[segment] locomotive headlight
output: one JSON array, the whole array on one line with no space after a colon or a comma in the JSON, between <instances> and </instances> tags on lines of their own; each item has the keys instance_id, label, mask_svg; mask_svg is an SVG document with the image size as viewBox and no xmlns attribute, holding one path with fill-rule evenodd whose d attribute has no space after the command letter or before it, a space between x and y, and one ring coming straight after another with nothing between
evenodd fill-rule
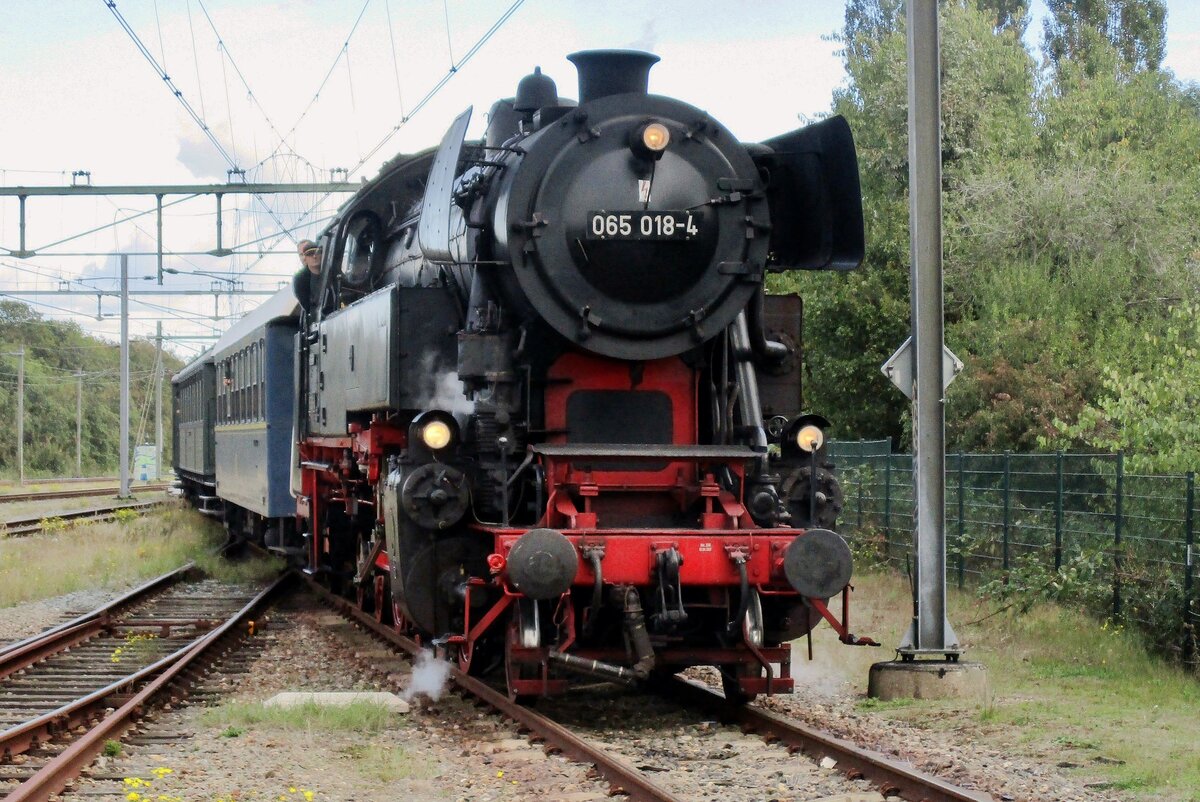
<instances>
[{"instance_id":1,"label":"locomotive headlight","mask_svg":"<svg viewBox=\"0 0 1200 802\"><path fill-rule=\"evenodd\" d=\"M641 140L646 149L652 152L657 153L662 151L666 148L670 141L670 134L668 129L662 123L651 123L643 127L641 134Z\"/></svg>"},{"instance_id":2,"label":"locomotive headlight","mask_svg":"<svg viewBox=\"0 0 1200 802\"><path fill-rule=\"evenodd\" d=\"M444 448L450 444L453 434L450 426L444 421L435 419L424 425L420 431L420 437L425 446L431 450L436 451Z\"/></svg>"},{"instance_id":3,"label":"locomotive headlight","mask_svg":"<svg viewBox=\"0 0 1200 802\"><path fill-rule=\"evenodd\" d=\"M817 426L812 424L808 424L801 427L796 435L796 442L798 447L802 450L810 453L816 451L823 445L824 439L823 431Z\"/></svg>"},{"instance_id":4,"label":"locomotive headlight","mask_svg":"<svg viewBox=\"0 0 1200 802\"><path fill-rule=\"evenodd\" d=\"M630 134L629 146L637 156L653 160L657 160L661 158L670 141L670 131L664 124L657 122L650 122L632 130Z\"/></svg>"}]
</instances>

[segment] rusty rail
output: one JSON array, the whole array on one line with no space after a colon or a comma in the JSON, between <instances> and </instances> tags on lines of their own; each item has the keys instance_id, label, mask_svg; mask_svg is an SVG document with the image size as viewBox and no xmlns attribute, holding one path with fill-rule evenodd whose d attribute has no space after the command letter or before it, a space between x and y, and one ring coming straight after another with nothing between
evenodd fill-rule
<instances>
[{"instance_id":1,"label":"rusty rail","mask_svg":"<svg viewBox=\"0 0 1200 802\"><path fill-rule=\"evenodd\" d=\"M120 707L108 715L31 777L12 790L6 798L6 802L45 802L50 796L63 790L101 751L106 740L117 737L140 716L145 706L163 689L182 680L185 671L226 637L234 633L240 624L266 604L291 578L291 574L285 574L256 596L221 626L134 675L143 678L161 669L160 674ZM121 683L132 681L132 676Z\"/></svg>"},{"instance_id":2,"label":"rusty rail","mask_svg":"<svg viewBox=\"0 0 1200 802\"><path fill-rule=\"evenodd\" d=\"M0 647L0 679L79 642L84 638L73 640L74 634L66 634L69 629L73 632L85 631L86 625L117 614L129 607L141 602L152 593L165 588L184 578L194 567L194 563L190 562L183 566L154 578L111 601L77 617L19 641Z\"/></svg>"},{"instance_id":3,"label":"rusty rail","mask_svg":"<svg viewBox=\"0 0 1200 802\"><path fill-rule=\"evenodd\" d=\"M649 780L645 775L578 737L565 728L532 710L509 700L506 695L451 666L451 677L460 688L527 730L544 743L547 750L560 752L577 762L591 764L599 775L609 783L612 793L625 795L634 802L683 802L678 797ZM354 607L348 600L334 595L307 576L302 576L308 586L322 601L384 641L414 657L421 650L418 645Z\"/></svg>"},{"instance_id":4,"label":"rusty rail","mask_svg":"<svg viewBox=\"0 0 1200 802\"><path fill-rule=\"evenodd\" d=\"M88 497L95 496L115 496L121 488L114 486L110 487L105 486L96 488L49 491L33 491L18 493L0 493L0 504L13 502L51 500ZM131 486L131 491L136 492L148 491L153 492L166 490L171 487L171 483L153 483L143 485Z\"/></svg>"},{"instance_id":5,"label":"rusty rail","mask_svg":"<svg viewBox=\"0 0 1200 802\"><path fill-rule=\"evenodd\" d=\"M97 520L97 521L113 520L120 510L130 510L141 512L170 503L169 498L160 500L146 501L110 505L70 512L4 521L0 530L0 534L9 537L21 537L42 532L44 522L51 519L60 519L64 521Z\"/></svg>"},{"instance_id":6,"label":"rusty rail","mask_svg":"<svg viewBox=\"0 0 1200 802\"><path fill-rule=\"evenodd\" d=\"M799 752L817 761L828 757L836 761L836 767L853 779L863 777L874 783L884 796L895 796L916 802L994 802L993 797L985 793L961 788L931 775L906 766L881 754L757 707L729 704L722 696L706 687L682 678L675 678L668 686L668 692L690 705L709 710L725 722L739 724L745 732L754 732L771 742L779 742L792 753Z\"/></svg>"}]
</instances>

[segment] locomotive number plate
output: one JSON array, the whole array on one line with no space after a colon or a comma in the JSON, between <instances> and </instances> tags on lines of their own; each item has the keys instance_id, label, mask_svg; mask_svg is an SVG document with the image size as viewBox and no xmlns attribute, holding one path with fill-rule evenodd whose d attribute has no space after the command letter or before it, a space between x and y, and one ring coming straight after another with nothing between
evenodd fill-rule
<instances>
[{"instance_id":1,"label":"locomotive number plate","mask_svg":"<svg viewBox=\"0 0 1200 802\"><path fill-rule=\"evenodd\" d=\"M700 219L691 211L657 211L589 211L586 229L586 239L593 240L691 240L700 234Z\"/></svg>"}]
</instances>

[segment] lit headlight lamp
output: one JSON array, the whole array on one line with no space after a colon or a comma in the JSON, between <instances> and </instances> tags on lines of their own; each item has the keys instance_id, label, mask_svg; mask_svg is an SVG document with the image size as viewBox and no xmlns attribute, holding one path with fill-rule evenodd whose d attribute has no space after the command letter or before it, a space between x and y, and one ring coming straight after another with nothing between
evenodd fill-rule
<instances>
[{"instance_id":1,"label":"lit headlight lamp","mask_svg":"<svg viewBox=\"0 0 1200 802\"><path fill-rule=\"evenodd\" d=\"M826 432L830 425L830 421L819 415L810 414L800 416L789 422L780 439L781 451L785 457L810 456L822 450L826 441Z\"/></svg>"},{"instance_id":2,"label":"lit headlight lamp","mask_svg":"<svg viewBox=\"0 0 1200 802\"><path fill-rule=\"evenodd\" d=\"M631 137L630 147L638 155L655 159L661 158L671 139L670 131L665 125L659 122L648 122L635 129Z\"/></svg>"},{"instance_id":3,"label":"lit headlight lamp","mask_svg":"<svg viewBox=\"0 0 1200 802\"><path fill-rule=\"evenodd\" d=\"M796 435L796 441L797 445L802 451L810 453L820 449L824 442L824 434L820 427L810 423L805 425L799 429Z\"/></svg>"},{"instance_id":4,"label":"lit headlight lamp","mask_svg":"<svg viewBox=\"0 0 1200 802\"><path fill-rule=\"evenodd\" d=\"M452 415L440 410L429 410L418 415L412 422L409 429L409 439L410 445L418 445L435 454L440 452L453 445L458 440L458 426Z\"/></svg>"}]
</instances>

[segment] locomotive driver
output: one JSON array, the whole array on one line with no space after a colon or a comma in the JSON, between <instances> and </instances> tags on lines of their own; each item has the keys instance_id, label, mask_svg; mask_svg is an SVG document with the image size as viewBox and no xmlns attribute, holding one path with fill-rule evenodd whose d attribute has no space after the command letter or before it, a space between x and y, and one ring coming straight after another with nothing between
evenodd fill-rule
<instances>
[{"instance_id":1,"label":"locomotive driver","mask_svg":"<svg viewBox=\"0 0 1200 802\"><path fill-rule=\"evenodd\" d=\"M298 252L302 266L293 279L293 290L297 300L306 314L311 315L315 312L317 298L321 283L321 248L315 242L305 239L298 242ZM336 306L336 301L323 305L327 311ZM332 296L332 286L326 294ZM332 301L331 297L326 301Z\"/></svg>"}]
</instances>

